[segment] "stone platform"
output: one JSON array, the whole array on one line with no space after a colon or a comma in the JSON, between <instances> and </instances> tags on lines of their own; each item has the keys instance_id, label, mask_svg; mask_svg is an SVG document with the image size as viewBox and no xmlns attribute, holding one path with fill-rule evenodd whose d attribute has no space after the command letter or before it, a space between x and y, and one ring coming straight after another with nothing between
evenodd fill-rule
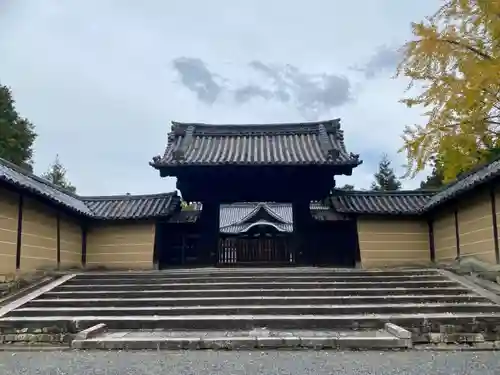
<instances>
[{"instance_id":1,"label":"stone platform","mask_svg":"<svg viewBox=\"0 0 500 375\"><path fill-rule=\"evenodd\" d=\"M386 330L387 324L392 324L410 332L412 343L427 343L435 341L465 343L500 340L500 304L497 296L446 271L434 269L354 270L317 268L295 268L229 269L225 268L139 272L89 272L65 276L22 298L0 308L0 342L36 341L74 343L74 347L89 348L136 348L142 344L145 348L195 348L259 347L263 345L306 348L313 347L336 348L359 347L409 347L408 339L396 336ZM77 337L78 333L98 325L100 337ZM253 336L249 332L260 332Z\"/></svg>"}]
</instances>

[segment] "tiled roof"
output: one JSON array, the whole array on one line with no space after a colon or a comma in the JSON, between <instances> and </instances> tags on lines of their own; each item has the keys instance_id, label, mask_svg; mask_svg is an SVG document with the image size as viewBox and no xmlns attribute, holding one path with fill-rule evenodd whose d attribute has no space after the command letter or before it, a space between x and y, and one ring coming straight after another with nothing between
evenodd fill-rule
<instances>
[{"instance_id":1,"label":"tiled roof","mask_svg":"<svg viewBox=\"0 0 500 375\"><path fill-rule=\"evenodd\" d=\"M310 209L311 209L311 213L314 219L318 221L330 221L345 220L349 218L347 216L334 210L330 207L322 203L318 202L311 202Z\"/></svg>"},{"instance_id":2,"label":"tiled roof","mask_svg":"<svg viewBox=\"0 0 500 375\"><path fill-rule=\"evenodd\" d=\"M500 158L488 164L470 171L457 179L457 180L445 186L432 197L421 209L423 212L434 208L444 202L454 198L494 179L500 177Z\"/></svg>"},{"instance_id":3,"label":"tiled roof","mask_svg":"<svg viewBox=\"0 0 500 375\"><path fill-rule=\"evenodd\" d=\"M43 198L48 199L59 205L82 214L90 216L93 214L88 207L79 199L79 197L61 188L42 178L23 170L17 166L3 159L0 159L0 180L16 187L30 192Z\"/></svg>"},{"instance_id":4,"label":"tiled roof","mask_svg":"<svg viewBox=\"0 0 500 375\"><path fill-rule=\"evenodd\" d=\"M64 207L78 214L97 219L136 219L149 217L162 216L170 213L178 208L180 204L180 198L176 192L162 194L133 196L135 195L92 197L82 197L65 190L40 177L28 172L5 160L0 158L0 180L19 189L23 190L50 201L57 205Z\"/></svg>"},{"instance_id":5,"label":"tiled roof","mask_svg":"<svg viewBox=\"0 0 500 375\"><path fill-rule=\"evenodd\" d=\"M289 233L293 232L293 224L269 221L265 220L258 220L258 221L240 224L236 224L228 227L220 228L220 232L228 234L243 233L249 231L253 227L259 225L265 225L274 227L277 230L281 232L285 232Z\"/></svg>"},{"instance_id":6,"label":"tiled roof","mask_svg":"<svg viewBox=\"0 0 500 375\"><path fill-rule=\"evenodd\" d=\"M392 192L362 191L351 191L335 190L330 199L333 209L339 213L356 214L414 215L420 213L421 209L431 198L434 193L427 191L396 191Z\"/></svg>"},{"instance_id":7,"label":"tiled roof","mask_svg":"<svg viewBox=\"0 0 500 375\"><path fill-rule=\"evenodd\" d=\"M238 233L247 230L250 225L255 225L255 222L251 220L253 216L258 214L259 210L263 208L274 218L273 223L266 223L269 225L275 225L279 230L291 232L293 228L293 224L292 205L284 203L257 203L241 202L232 204L222 204L220 207L220 228L222 233ZM311 202L310 206L312 215L316 219L322 221L343 219L343 216L335 212L327 206L318 202ZM198 203L192 208L175 213L169 220L171 223L192 222L196 222L202 209L202 205Z\"/></svg>"},{"instance_id":8,"label":"tiled roof","mask_svg":"<svg viewBox=\"0 0 500 375\"><path fill-rule=\"evenodd\" d=\"M214 125L191 123L181 123L173 122L172 131L169 135L168 143L164 155L153 158L151 165L157 168L187 165L303 165L311 164L339 165L355 167L361 163L359 156L346 151L343 132L340 128L340 119L320 122L256 125Z\"/></svg>"},{"instance_id":9,"label":"tiled roof","mask_svg":"<svg viewBox=\"0 0 500 375\"><path fill-rule=\"evenodd\" d=\"M81 197L82 201L86 204L93 213L96 219L114 220L141 219L155 217L166 216L172 213L172 210L179 206L180 202L180 197L175 193L171 193L148 195L129 195L113 196L91 197Z\"/></svg>"},{"instance_id":10,"label":"tiled roof","mask_svg":"<svg viewBox=\"0 0 500 375\"><path fill-rule=\"evenodd\" d=\"M235 203L237 204L221 205L220 210L220 231L224 233L238 233L247 231L251 226L256 225L257 221L261 224L267 224L272 225L280 231L287 232L291 232L293 228L292 206L288 204L274 203ZM251 220L260 212L265 212L271 220Z\"/></svg>"},{"instance_id":11,"label":"tiled roof","mask_svg":"<svg viewBox=\"0 0 500 375\"><path fill-rule=\"evenodd\" d=\"M211 143L224 138L230 142L221 141L212 154L203 152L192 144L184 152L183 162L189 162L189 158L198 155L208 164L222 160L227 162L258 163L254 160L239 159L235 156L241 151L248 157L250 149L260 151L256 155L261 163L274 158L276 149L272 152L263 152L262 148L248 148L256 143L255 139L290 140L292 147L298 147L294 155L289 149L278 156L287 156L276 163L293 163L297 162L308 163L311 155L323 155L322 162L330 162L322 152L326 146L320 146L320 134L312 130L323 124L332 145L337 141L339 156L336 160L346 160L354 165L359 162L356 155L346 153L343 141L343 137L337 121L319 123L240 126L244 134L235 126L218 126L190 124L175 124L174 133L184 131L184 135L175 137L179 139L184 138L188 128L199 128L193 132L193 138L200 137L199 142ZM500 177L500 159L472 171L437 192L423 191L376 192L370 191L348 191L336 190L330 199L333 210L316 203L311 204L312 215L318 220L332 220L341 219L343 214L371 214L410 215L421 214L445 202L494 179ZM179 209L179 197L174 193L140 196L82 197L67 191L0 158L0 180L19 189L32 193L79 214L100 219L119 219L142 218L153 216L162 216ZM197 205L193 211L184 210L173 215L170 222L196 222L202 205ZM278 212L278 216L291 223L291 205L270 204L273 212ZM166 151L166 162L173 166L172 156L178 145ZM303 147L308 142L314 143L313 150L306 151ZM240 141L247 145L241 150L233 147ZM225 216L221 210L221 227ZM223 145L229 145L229 149L221 149Z\"/></svg>"},{"instance_id":12,"label":"tiled roof","mask_svg":"<svg viewBox=\"0 0 500 375\"><path fill-rule=\"evenodd\" d=\"M187 210L183 208L182 210L174 213L168 220L168 222L173 223L195 223L199 219L201 211L196 209L197 210L193 210L191 209Z\"/></svg>"}]
</instances>

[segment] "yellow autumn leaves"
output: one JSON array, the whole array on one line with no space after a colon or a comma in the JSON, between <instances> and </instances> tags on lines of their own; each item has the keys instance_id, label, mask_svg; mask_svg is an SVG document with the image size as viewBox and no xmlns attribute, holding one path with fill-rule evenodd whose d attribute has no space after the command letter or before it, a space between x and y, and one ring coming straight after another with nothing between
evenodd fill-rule
<instances>
[{"instance_id":1,"label":"yellow autumn leaves","mask_svg":"<svg viewBox=\"0 0 500 375\"><path fill-rule=\"evenodd\" d=\"M491 157L490 151L500 147L500 0L450 0L433 15L426 20L412 25L414 38L403 47L403 58L397 70L397 76L405 76L410 79L409 96L401 100L408 107L422 107L428 122L424 125L411 125L406 127L403 134L404 145L402 149L407 154L409 175L413 175L424 168L433 158L438 157L442 163L445 180L451 180L460 172L466 170ZM413 95L414 86L419 92Z\"/></svg>"}]
</instances>

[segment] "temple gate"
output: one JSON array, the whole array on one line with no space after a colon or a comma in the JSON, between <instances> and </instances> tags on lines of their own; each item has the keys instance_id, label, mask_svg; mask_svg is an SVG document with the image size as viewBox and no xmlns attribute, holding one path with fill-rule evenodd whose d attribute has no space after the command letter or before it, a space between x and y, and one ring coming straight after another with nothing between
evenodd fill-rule
<instances>
[{"instance_id":1,"label":"temple gate","mask_svg":"<svg viewBox=\"0 0 500 375\"><path fill-rule=\"evenodd\" d=\"M248 250L236 251L237 259L246 259L251 263L282 261L297 264L313 264L318 257L310 246L314 241L312 237L314 230L310 207L312 201L321 201L327 198L335 184L334 175L351 175L353 169L361 163L359 156L346 151L343 132L340 128L340 119L327 121L300 123L245 125L213 125L194 123L173 123L164 155L153 158L151 165L159 171L162 177L171 176L177 178L177 188L181 191L183 199L188 202L199 202L202 208L199 218L200 237L197 246L199 264L221 264L221 248L237 249L247 246ZM279 236L254 224L255 229L247 231L245 235L240 234L240 239L227 240L228 236L220 233L221 204L231 204L237 202L274 202L291 204L292 226L291 235ZM268 246L263 238L250 245L251 236L282 238ZM228 262L227 254L223 253L224 264ZM264 226L271 226L268 221Z\"/></svg>"}]
</instances>

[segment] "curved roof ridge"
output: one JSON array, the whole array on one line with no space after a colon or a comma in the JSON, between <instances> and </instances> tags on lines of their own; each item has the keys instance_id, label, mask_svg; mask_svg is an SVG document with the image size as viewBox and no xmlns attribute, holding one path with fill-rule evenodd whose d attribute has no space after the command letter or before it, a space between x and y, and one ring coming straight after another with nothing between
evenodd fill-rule
<instances>
[{"instance_id":1,"label":"curved roof ridge","mask_svg":"<svg viewBox=\"0 0 500 375\"><path fill-rule=\"evenodd\" d=\"M91 196L76 196L84 201L89 200L131 200L138 199L153 198L157 198L166 197L171 195L173 196L177 195L177 191L170 192L163 193L143 194L121 194L113 195Z\"/></svg>"},{"instance_id":2,"label":"curved roof ridge","mask_svg":"<svg viewBox=\"0 0 500 375\"><path fill-rule=\"evenodd\" d=\"M252 210L237 221L233 223L223 226L223 228L225 228L234 225L239 225L243 223L255 215L265 203L263 202L258 202L257 204Z\"/></svg>"},{"instance_id":3,"label":"curved roof ridge","mask_svg":"<svg viewBox=\"0 0 500 375\"><path fill-rule=\"evenodd\" d=\"M319 125L327 125L329 129L331 125L332 126L337 129L340 124L341 118L336 118L334 119L324 120L320 121L290 122L262 123L238 123L215 124L211 123L191 122L184 122L172 121L172 130L175 130L175 128L186 129L191 126L209 129L227 129L235 127L242 128L246 127L259 128L263 128L263 130L270 129L274 127L281 127L296 126L301 125L305 127L315 127Z\"/></svg>"},{"instance_id":4,"label":"curved roof ridge","mask_svg":"<svg viewBox=\"0 0 500 375\"><path fill-rule=\"evenodd\" d=\"M233 205L228 205L225 207L248 207L254 204L255 206L247 213L236 221L228 223L219 227L222 228L226 228L237 225L244 225L245 223L256 215L263 209L267 213L272 217L283 224L289 224L279 213L272 209L272 202L262 202L254 203L244 202L240 202Z\"/></svg>"},{"instance_id":5,"label":"curved roof ridge","mask_svg":"<svg viewBox=\"0 0 500 375\"><path fill-rule=\"evenodd\" d=\"M281 222L284 224L288 224L288 223L279 213L274 210L271 206L272 203L266 203L263 207L272 217ZM279 202L274 205L279 206L280 206ZM280 205L283 206L285 205Z\"/></svg>"},{"instance_id":6,"label":"curved roof ridge","mask_svg":"<svg viewBox=\"0 0 500 375\"><path fill-rule=\"evenodd\" d=\"M270 226L274 228L280 232L286 232L286 229L280 228L280 226L274 223L264 220L259 220L259 221L252 223L247 224L247 225L243 230L242 228L241 232L246 232L250 230L252 228L256 226L262 225L266 226ZM287 225L287 223L284 223L280 225Z\"/></svg>"}]
</instances>

